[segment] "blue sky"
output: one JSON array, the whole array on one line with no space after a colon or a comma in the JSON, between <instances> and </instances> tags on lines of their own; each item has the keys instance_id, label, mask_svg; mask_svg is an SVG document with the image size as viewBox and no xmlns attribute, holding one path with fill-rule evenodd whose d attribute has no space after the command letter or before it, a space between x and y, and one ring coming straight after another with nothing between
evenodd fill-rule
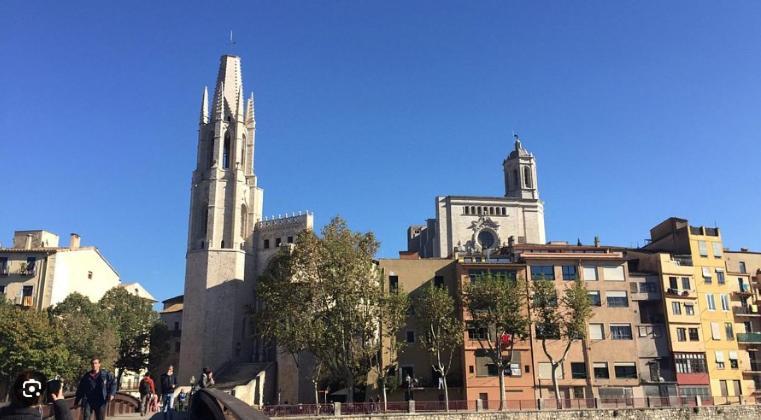
<instances>
[{"instance_id":1,"label":"blue sky","mask_svg":"<svg viewBox=\"0 0 761 420\"><path fill-rule=\"evenodd\" d=\"M373 230L382 242L381 256L391 257L405 247L405 227L433 216L435 195L502 195L501 161L510 149L513 128L537 158L540 193L545 203L547 239L590 242L597 233L605 244L640 245L651 227L671 215L688 218L693 224L720 225L727 246L761 250L760 188L761 136L761 3L750 1L614 1L560 2L524 1L303 1L49 2L4 0L0 5L0 153L4 183L0 207L0 242L9 245L13 230L44 228L60 234L66 244L69 231L81 233L84 244L97 245L127 281L140 281L161 300L182 292L191 172L193 168L200 97L204 85L213 85L221 53L242 55L245 88L256 92L257 138L255 169L265 193L265 215L310 209L320 226L339 213L357 230ZM234 30L236 46L227 46L228 31Z\"/></svg>"}]
</instances>

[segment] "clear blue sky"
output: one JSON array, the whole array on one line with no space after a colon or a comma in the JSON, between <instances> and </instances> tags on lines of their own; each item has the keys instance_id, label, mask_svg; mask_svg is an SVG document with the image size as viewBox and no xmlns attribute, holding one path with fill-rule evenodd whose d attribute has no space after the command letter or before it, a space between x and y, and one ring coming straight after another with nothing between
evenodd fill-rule
<instances>
[{"instance_id":1,"label":"clear blue sky","mask_svg":"<svg viewBox=\"0 0 761 420\"><path fill-rule=\"evenodd\" d=\"M180 1L104 2L3 0L0 4L0 150L4 183L0 203L0 241L8 246L14 229L49 229L67 239L69 231L81 233L84 244L98 246L126 281L140 281L161 300L182 292L191 170L193 166L202 86L214 84L220 53L242 55L245 87L256 92L257 137L256 172L265 191L265 215L309 209L315 212L318 226L340 213L354 229L374 231L382 242L381 256L391 257L405 247L405 227L433 216L435 195L502 195L501 162L511 146L514 128L537 158L540 193L545 205L548 239L590 242L597 233L605 244L640 245L651 227L670 215L688 218L693 224L720 225L727 246L761 249L761 3L754 1L573 1L456 1L286 1L278 2ZM231 28L238 43L231 49L225 44Z\"/></svg>"}]
</instances>

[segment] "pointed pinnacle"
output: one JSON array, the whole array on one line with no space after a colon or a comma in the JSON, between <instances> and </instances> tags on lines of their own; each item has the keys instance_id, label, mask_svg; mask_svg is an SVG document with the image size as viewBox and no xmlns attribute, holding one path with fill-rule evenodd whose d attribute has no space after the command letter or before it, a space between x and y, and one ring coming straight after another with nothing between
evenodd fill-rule
<instances>
[{"instance_id":1,"label":"pointed pinnacle","mask_svg":"<svg viewBox=\"0 0 761 420\"><path fill-rule=\"evenodd\" d=\"M220 81L218 84L215 97L214 108L214 118L215 120L224 118L224 82Z\"/></svg>"},{"instance_id":2,"label":"pointed pinnacle","mask_svg":"<svg viewBox=\"0 0 761 420\"><path fill-rule=\"evenodd\" d=\"M254 104L254 95L252 91L251 94L247 102L245 121L247 126L251 126L255 123Z\"/></svg>"},{"instance_id":3,"label":"pointed pinnacle","mask_svg":"<svg viewBox=\"0 0 761 420\"><path fill-rule=\"evenodd\" d=\"M237 105L236 120L241 121L243 121L244 115L244 99L242 85L238 90Z\"/></svg>"},{"instance_id":4,"label":"pointed pinnacle","mask_svg":"<svg viewBox=\"0 0 761 420\"><path fill-rule=\"evenodd\" d=\"M201 110L199 120L199 124L204 124L208 123L209 119L208 102L208 90L205 85L203 92Z\"/></svg>"}]
</instances>

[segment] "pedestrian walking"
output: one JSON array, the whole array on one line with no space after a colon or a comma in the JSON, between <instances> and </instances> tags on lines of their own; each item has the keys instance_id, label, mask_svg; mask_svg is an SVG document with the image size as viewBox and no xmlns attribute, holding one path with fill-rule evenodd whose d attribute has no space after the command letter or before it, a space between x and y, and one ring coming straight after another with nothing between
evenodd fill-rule
<instances>
[{"instance_id":1,"label":"pedestrian walking","mask_svg":"<svg viewBox=\"0 0 761 420\"><path fill-rule=\"evenodd\" d=\"M48 381L42 373L27 370L20 373L17 377L10 392L10 396L11 400L10 405L0 408L0 420L42 420L41 404L43 403L47 387L49 389ZM61 381L51 381L51 383L57 382L57 390L51 390L52 392L48 395L48 399L52 401L52 406L55 420L72 420L73 418L68 406L63 395L63 387Z\"/></svg>"},{"instance_id":2,"label":"pedestrian walking","mask_svg":"<svg viewBox=\"0 0 761 420\"><path fill-rule=\"evenodd\" d=\"M82 405L84 416L84 420L89 420L90 416L94 414L96 420L104 420L106 417L107 403L113 399L116 393L116 383L113 374L101 368L100 360L94 357L91 361L91 370L83 375L79 382L76 393L74 407Z\"/></svg>"},{"instance_id":3,"label":"pedestrian walking","mask_svg":"<svg viewBox=\"0 0 761 420\"><path fill-rule=\"evenodd\" d=\"M199 388L207 388L212 387L215 383L213 377L213 373L210 368L206 367L204 369L203 367L201 378L199 382Z\"/></svg>"},{"instance_id":4,"label":"pedestrian walking","mask_svg":"<svg viewBox=\"0 0 761 420\"><path fill-rule=\"evenodd\" d=\"M172 407L174 390L177 386L177 381L176 377L173 373L173 367L171 364L168 368L166 373L162 374L161 379L162 406L162 410L165 420L173 418Z\"/></svg>"},{"instance_id":5,"label":"pedestrian walking","mask_svg":"<svg viewBox=\"0 0 761 420\"><path fill-rule=\"evenodd\" d=\"M141 380L139 384L140 402L140 413L144 416L149 409L155 393L155 384L147 371L144 376Z\"/></svg>"}]
</instances>

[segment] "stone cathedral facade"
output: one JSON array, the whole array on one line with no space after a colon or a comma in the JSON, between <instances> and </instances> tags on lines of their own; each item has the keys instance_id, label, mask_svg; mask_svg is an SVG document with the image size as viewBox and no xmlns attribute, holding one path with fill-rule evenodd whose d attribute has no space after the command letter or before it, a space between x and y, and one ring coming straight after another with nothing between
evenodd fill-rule
<instances>
[{"instance_id":1,"label":"stone cathedral facade","mask_svg":"<svg viewBox=\"0 0 761 420\"><path fill-rule=\"evenodd\" d=\"M436 218L427 220L426 224L409 226L407 234L408 253L417 253L421 258L447 258L453 255L454 250L484 252L495 251L506 245L511 237L518 243L545 244L544 204L539 197L535 157L523 145L516 134L514 140L514 148L503 161L505 195L501 197L461 196L436 196Z\"/></svg>"},{"instance_id":2,"label":"stone cathedral facade","mask_svg":"<svg viewBox=\"0 0 761 420\"><path fill-rule=\"evenodd\" d=\"M226 370L240 374L247 372L249 379L259 378L263 382L262 371L273 371L274 354L258 341L249 320L251 308L257 308L254 296L256 278L264 270L269 259L279 247L291 243L301 230L312 228L313 219L310 213L269 220L262 220L263 190L258 184L254 168L256 123L253 92L246 98L243 88L240 57L225 54L220 61L214 96L209 104L208 91L204 89L199 120L195 171L192 175L184 292L183 328L180 348L179 377L181 385L187 384L192 376L199 378L202 367L210 367L221 377ZM259 383L257 392L261 398L263 392ZM243 384L248 378L235 378Z\"/></svg>"}]
</instances>

